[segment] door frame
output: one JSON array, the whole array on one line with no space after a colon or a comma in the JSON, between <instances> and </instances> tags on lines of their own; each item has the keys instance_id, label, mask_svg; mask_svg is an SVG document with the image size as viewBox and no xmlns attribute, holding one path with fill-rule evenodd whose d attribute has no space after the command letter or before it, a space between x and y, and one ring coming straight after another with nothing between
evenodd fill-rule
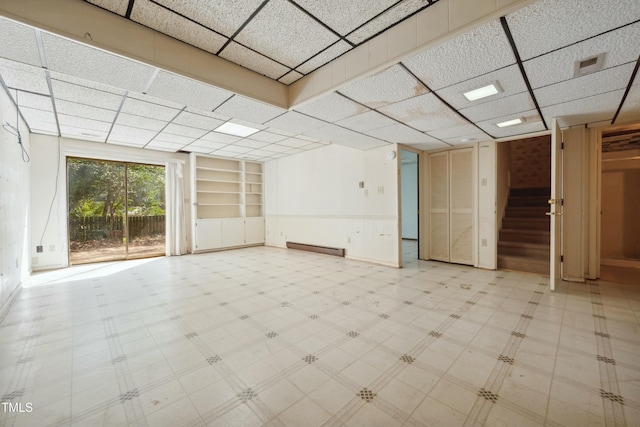
<instances>
[{"instance_id":1,"label":"door frame","mask_svg":"<svg viewBox=\"0 0 640 427\"><path fill-rule=\"evenodd\" d=\"M588 127L589 156L589 224L588 271L587 278L593 280L600 278L602 224L601 222L602 200L602 134L611 131L631 129L640 129L640 120L633 121L622 124L596 124Z\"/></svg>"},{"instance_id":2,"label":"door frame","mask_svg":"<svg viewBox=\"0 0 640 427\"><path fill-rule=\"evenodd\" d=\"M106 159L95 157L76 155L65 155L63 160L65 171L64 178L65 182L64 213L64 220L66 231L66 249L67 259L66 266L81 264L71 264L71 245L69 221L69 177L68 168L69 160L76 159L106 163L121 163L124 167L124 204L125 214L123 220L123 237L126 241L124 253L124 257L111 260L106 260L105 262L129 260L156 257L165 255L166 251L161 255L157 254L145 255L139 255L129 256L129 245L130 241L129 237L128 204L128 165L134 165L160 167L164 168L165 181L164 185L165 203L165 207L168 202L166 199L167 190L166 173L167 170L166 163L155 163L153 162L147 163L136 161L132 161L112 159ZM165 249L167 245L167 230L165 230ZM165 216L167 215L165 208Z\"/></svg>"},{"instance_id":3,"label":"door frame","mask_svg":"<svg viewBox=\"0 0 640 427\"><path fill-rule=\"evenodd\" d=\"M418 210L417 215L418 259L425 259L421 257L423 253L422 244L423 240L421 222L421 212L423 212L423 199L420 195L422 178L424 173L423 168L423 158L426 157L423 151L403 144L398 144L397 166L398 170L397 174L398 178L398 262L399 268L402 268L403 255L402 248L402 161L402 150L417 154L417 172L416 193Z\"/></svg>"}]
</instances>

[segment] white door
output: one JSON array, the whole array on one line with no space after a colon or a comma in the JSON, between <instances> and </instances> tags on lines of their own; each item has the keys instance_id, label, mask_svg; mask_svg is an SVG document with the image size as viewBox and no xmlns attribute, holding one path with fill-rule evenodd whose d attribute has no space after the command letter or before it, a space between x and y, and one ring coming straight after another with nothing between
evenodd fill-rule
<instances>
[{"instance_id":1,"label":"white door","mask_svg":"<svg viewBox=\"0 0 640 427\"><path fill-rule=\"evenodd\" d=\"M550 240L550 289L554 290L556 286L560 281L562 277L561 267L562 247L562 235L561 231L562 223L562 145L562 133L556 119L553 119L552 124L551 155L551 197L549 201L550 209L547 215L551 215Z\"/></svg>"},{"instance_id":2,"label":"white door","mask_svg":"<svg viewBox=\"0 0 640 427\"><path fill-rule=\"evenodd\" d=\"M450 150L450 261L456 263L473 265L473 148Z\"/></svg>"},{"instance_id":3,"label":"white door","mask_svg":"<svg viewBox=\"0 0 640 427\"><path fill-rule=\"evenodd\" d=\"M430 207L429 211L430 245L429 251L431 259L448 262L450 261L449 242L449 152L442 152L429 155L429 202Z\"/></svg>"}]
</instances>

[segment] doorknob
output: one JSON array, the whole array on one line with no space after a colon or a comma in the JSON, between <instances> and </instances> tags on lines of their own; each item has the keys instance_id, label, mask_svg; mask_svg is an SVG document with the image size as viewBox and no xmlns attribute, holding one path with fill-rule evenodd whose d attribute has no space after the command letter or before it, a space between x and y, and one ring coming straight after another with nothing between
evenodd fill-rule
<instances>
[{"instance_id":1,"label":"doorknob","mask_svg":"<svg viewBox=\"0 0 640 427\"><path fill-rule=\"evenodd\" d=\"M559 216L563 214L560 212L546 212L545 215L550 216L558 215Z\"/></svg>"}]
</instances>

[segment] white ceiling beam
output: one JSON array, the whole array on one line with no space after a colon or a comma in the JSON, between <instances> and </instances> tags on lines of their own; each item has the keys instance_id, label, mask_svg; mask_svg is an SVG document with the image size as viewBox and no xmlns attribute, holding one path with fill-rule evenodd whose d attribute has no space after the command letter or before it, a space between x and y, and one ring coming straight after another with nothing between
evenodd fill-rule
<instances>
[{"instance_id":1,"label":"white ceiling beam","mask_svg":"<svg viewBox=\"0 0 640 427\"><path fill-rule=\"evenodd\" d=\"M289 104L292 109L305 104L328 92L340 89L344 85L376 73L424 50L489 21L498 19L534 1L535 0L441 0L422 11L297 81L289 86Z\"/></svg>"},{"instance_id":2,"label":"white ceiling beam","mask_svg":"<svg viewBox=\"0 0 640 427\"><path fill-rule=\"evenodd\" d=\"M288 107L287 86L221 58L133 22L81 0L3 0L0 4L0 16L94 47L132 59L270 104L284 108Z\"/></svg>"}]
</instances>

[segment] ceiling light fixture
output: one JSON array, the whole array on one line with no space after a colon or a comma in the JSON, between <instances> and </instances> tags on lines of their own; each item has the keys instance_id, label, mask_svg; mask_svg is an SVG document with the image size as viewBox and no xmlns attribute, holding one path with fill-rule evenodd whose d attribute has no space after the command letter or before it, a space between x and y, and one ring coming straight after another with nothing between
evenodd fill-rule
<instances>
[{"instance_id":1,"label":"ceiling light fixture","mask_svg":"<svg viewBox=\"0 0 640 427\"><path fill-rule=\"evenodd\" d=\"M235 136L242 137L246 137L251 135L259 131L259 130L250 127L229 122L227 122L213 130L216 132L222 133Z\"/></svg>"},{"instance_id":2,"label":"ceiling light fixture","mask_svg":"<svg viewBox=\"0 0 640 427\"><path fill-rule=\"evenodd\" d=\"M512 119L507 121L501 122L496 124L496 126L502 128L512 126L523 123L524 122L524 118L515 118L517 119Z\"/></svg>"},{"instance_id":3,"label":"ceiling light fixture","mask_svg":"<svg viewBox=\"0 0 640 427\"><path fill-rule=\"evenodd\" d=\"M501 93L503 90L497 81L495 82L463 93L466 99L470 101L474 101Z\"/></svg>"}]
</instances>

